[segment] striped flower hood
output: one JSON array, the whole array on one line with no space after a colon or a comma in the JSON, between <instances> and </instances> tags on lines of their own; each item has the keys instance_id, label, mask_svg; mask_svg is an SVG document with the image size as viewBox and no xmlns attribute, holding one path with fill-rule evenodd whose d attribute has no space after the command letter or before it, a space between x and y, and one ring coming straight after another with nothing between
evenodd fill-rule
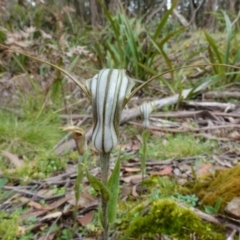
<instances>
[{"instance_id":1,"label":"striped flower hood","mask_svg":"<svg viewBox=\"0 0 240 240\"><path fill-rule=\"evenodd\" d=\"M130 94L133 87L135 83L131 78L127 76L125 70L120 69L103 69L96 75L91 79L87 81L87 86L88 90L91 95L92 102L93 120L93 131L92 140L93 144L98 151L108 153L117 145L118 141L118 131L121 115L122 110L126 102L127 98Z\"/></svg>"}]
</instances>

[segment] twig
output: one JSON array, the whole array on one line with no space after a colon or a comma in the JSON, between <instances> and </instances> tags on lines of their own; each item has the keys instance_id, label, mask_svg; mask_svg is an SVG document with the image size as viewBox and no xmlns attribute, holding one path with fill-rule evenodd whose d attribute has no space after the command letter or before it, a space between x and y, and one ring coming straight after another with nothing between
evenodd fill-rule
<instances>
[{"instance_id":1,"label":"twig","mask_svg":"<svg viewBox=\"0 0 240 240\"><path fill-rule=\"evenodd\" d=\"M240 98L240 93L238 92L230 92L226 91L224 92L220 92L210 91L212 92L207 92L203 94L204 97L208 99L223 98Z\"/></svg>"},{"instance_id":2,"label":"twig","mask_svg":"<svg viewBox=\"0 0 240 240\"><path fill-rule=\"evenodd\" d=\"M240 11L239 9L238 14L235 20L232 22L231 27L233 27L238 21L240 17Z\"/></svg>"},{"instance_id":3,"label":"twig","mask_svg":"<svg viewBox=\"0 0 240 240\"><path fill-rule=\"evenodd\" d=\"M149 14L146 20L146 24L150 22L157 13L161 11L166 4L168 2L165 0L153 11L152 11L150 15Z\"/></svg>"},{"instance_id":4,"label":"twig","mask_svg":"<svg viewBox=\"0 0 240 240\"><path fill-rule=\"evenodd\" d=\"M207 214L203 212L198 209L191 207L190 209L195 213L202 219L208 222L218 225L224 225L226 227L237 231L240 232L240 226L226 221L226 220L223 221L219 219L218 218L211 215ZM186 206L180 203L177 203L181 206L187 208Z\"/></svg>"},{"instance_id":5,"label":"twig","mask_svg":"<svg viewBox=\"0 0 240 240\"><path fill-rule=\"evenodd\" d=\"M50 200L64 196L65 196L65 194L61 194L48 197L46 197L42 195L40 195L36 193L26 190L20 189L16 187L4 186L3 189L6 190L10 190L23 194L33 196L33 197L37 197L46 201L49 200Z\"/></svg>"},{"instance_id":6,"label":"twig","mask_svg":"<svg viewBox=\"0 0 240 240\"><path fill-rule=\"evenodd\" d=\"M210 113L216 116L229 117L234 117L239 118L240 116L239 114L233 113L218 112L214 111L215 112L204 110L200 110L198 111L183 111L169 112L163 113L165 112L152 113L151 116L156 117L163 117L170 118L168 117L177 118L183 118L198 117L202 117L204 111L204 117L206 112Z\"/></svg>"},{"instance_id":7,"label":"twig","mask_svg":"<svg viewBox=\"0 0 240 240\"><path fill-rule=\"evenodd\" d=\"M191 132L197 132L201 131L212 130L228 128L239 128L240 130L240 124L230 124L228 125L213 126L198 128L192 128L176 129L162 128L153 126L149 126L149 129L154 130L162 131L165 132L180 133ZM142 127L142 124L136 122L130 121L129 124L131 124Z\"/></svg>"},{"instance_id":8,"label":"twig","mask_svg":"<svg viewBox=\"0 0 240 240\"><path fill-rule=\"evenodd\" d=\"M88 116L90 119L91 115L86 115L74 114L68 115L70 114L61 114L60 117L62 119L68 119L66 120L72 119L70 120L82 119Z\"/></svg>"},{"instance_id":9,"label":"twig","mask_svg":"<svg viewBox=\"0 0 240 240\"><path fill-rule=\"evenodd\" d=\"M196 93L199 92L204 89L208 85L204 86L200 86L200 88L196 89L193 91L193 89L189 89L183 90L181 95L177 94L169 97L153 101L151 103L154 107L154 109L158 110L164 108L164 107L176 104L179 100L181 97L183 100L187 99L188 95L192 92ZM121 120L121 124L125 123L134 118L140 116L140 113L139 108L134 108L132 109L123 111L122 117Z\"/></svg>"},{"instance_id":10,"label":"twig","mask_svg":"<svg viewBox=\"0 0 240 240\"><path fill-rule=\"evenodd\" d=\"M230 110L234 111L237 107L237 105L232 103L227 103L211 102L203 102L189 101L185 101L184 104L188 106L196 107L213 108L217 108L222 110L226 112Z\"/></svg>"}]
</instances>

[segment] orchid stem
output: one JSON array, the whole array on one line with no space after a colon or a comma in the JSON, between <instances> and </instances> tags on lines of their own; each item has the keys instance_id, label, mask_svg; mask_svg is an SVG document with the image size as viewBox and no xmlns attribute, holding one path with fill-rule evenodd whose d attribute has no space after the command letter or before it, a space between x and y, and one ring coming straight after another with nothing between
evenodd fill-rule
<instances>
[{"instance_id":1,"label":"orchid stem","mask_svg":"<svg viewBox=\"0 0 240 240\"><path fill-rule=\"evenodd\" d=\"M104 152L100 153L100 158L101 176L101 180L104 185L107 186L108 182L109 163L110 157L110 153L102 153ZM101 202L102 206L103 222L103 240L108 240L108 225L107 208L108 202L101 196L102 198Z\"/></svg>"}]
</instances>

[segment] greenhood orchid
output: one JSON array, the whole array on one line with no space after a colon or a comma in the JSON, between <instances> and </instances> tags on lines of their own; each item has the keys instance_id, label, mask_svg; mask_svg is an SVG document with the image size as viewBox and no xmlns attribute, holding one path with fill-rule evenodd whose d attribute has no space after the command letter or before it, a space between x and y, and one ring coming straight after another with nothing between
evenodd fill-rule
<instances>
[{"instance_id":1,"label":"greenhood orchid","mask_svg":"<svg viewBox=\"0 0 240 240\"><path fill-rule=\"evenodd\" d=\"M134 85L134 81L126 75L125 70L111 69L103 69L96 75L91 79L87 81L87 88L90 94L92 102L93 120L93 130L92 141L95 148L100 152L108 153L117 145L118 141L118 129L122 110L128 96L129 96Z\"/></svg>"}]
</instances>

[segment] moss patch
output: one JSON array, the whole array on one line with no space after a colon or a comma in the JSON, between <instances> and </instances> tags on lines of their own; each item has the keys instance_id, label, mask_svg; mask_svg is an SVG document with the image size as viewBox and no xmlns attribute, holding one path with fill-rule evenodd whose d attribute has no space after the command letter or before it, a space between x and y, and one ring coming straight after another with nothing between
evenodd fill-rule
<instances>
[{"instance_id":1,"label":"moss patch","mask_svg":"<svg viewBox=\"0 0 240 240\"><path fill-rule=\"evenodd\" d=\"M156 234L163 234L172 237L175 239L192 239L193 234L199 239L210 240L217 239L219 240L224 239L224 234L220 234L219 231L214 231L210 224L203 223L199 217L195 213L190 210L186 208L181 207L171 200L165 199L160 199L162 200L151 201L148 207L144 206L144 204L130 212L130 217L128 213L126 220L134 219L131 222L125 233L125 236L121 239L131 239L131 236L134 236L134 239L140 239L143 235L149 238L146 239L155 239ZM147 214L139 214L139 210L143 212L150 208ZM138 214L135 212L138 211ZM133 219L133 215L135 218Z\"/></svg>"},{"instance_id":2,"label":"moss patch","mask_svg":"<svg viewBox=\"0 0 240 240\"><path fill-rule=\"evenodd\" d=\"M203 178L198 180L193 186L193 191L202 201L202 205L214 206L217 201L217 199L221 197L222 198L222 202L220 210L222 213L228 202L232 200L235 197L240 197L240 165L230 169L222 170L216 170L215 174L213 175L207 175Z\"/></svg>"},{"instance_id":3,"label":"moss patch","mask_svg":"<svg viewBox=\"0 0 240 240\"><path fill-rule=\"evenodd\" d=\"M16 240L20 232L20 227L18 223L19 215L17 212L15 212L10 215L2 211L0 213L0 231L1 239L8 240Z\"/></svg>"}]
</instances>

